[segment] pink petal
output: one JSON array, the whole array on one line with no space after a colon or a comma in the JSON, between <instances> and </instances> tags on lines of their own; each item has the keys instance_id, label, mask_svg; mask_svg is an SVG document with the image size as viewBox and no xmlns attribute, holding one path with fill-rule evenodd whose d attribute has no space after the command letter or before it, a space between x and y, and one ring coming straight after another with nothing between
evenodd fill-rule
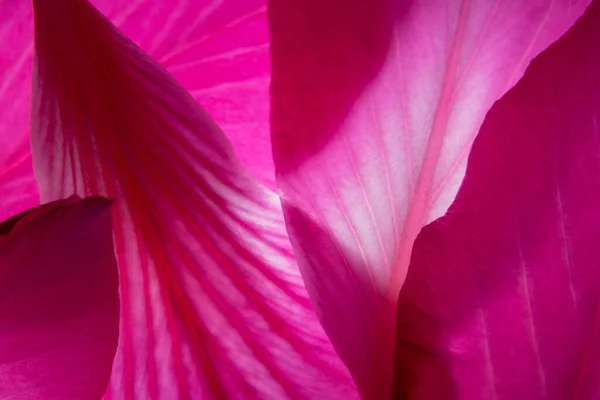
<instances>
[{"instance_id":1,"label":"pink petal","mask_svg":"<svg viewBox=\"0 0 600 400\"><path fill-rule=\"evenodd\" d=\"M274 0L269 4L272 39L273 146L278 177L287 205L287 221L293 234L292 243L300 256L302 272L328 334L351 371L365 397L386 399L391 381L395 302L407 270L413 241L423 225L442 215L451 203L464 174L466 154L489 106L520 78L529 60L564 32L583 11L588 1L544 0L517 2L510 0L448 1Z\"/></svg>"},{"instance_id":2,"label":"pink petal","mask_svg":"<svg viewBox=\"0 0 600 400\"><path fill-rule=\"evenodd\" d=\"M175 2L170 0L139 1L125 0L94 0L93 3L130 37L152 55L175 76L210 113L225 131L241 161L251 173L272 189L275 182L268 123L269 117L268 87L270 74L269 65L268 32L266 20L266 0L244 0ZM10 44L0 47L0 191L2 198L0 205L0 220L39 204L39 195L32 172L29 139L29 127L32 50L32 16L30 3L26 1L0 1L0 42Z\"/></svg>"},{"instance_id":3,"label":"pink petal","mask_svg":"<svg viewBox=\"0 0 600 400\"><path fill-rule=\"evenodd\" d=\"M0 223L0 398L13 400L100 399L108 383L118 337L119 307L117 267L113 251L109 201L97 197L81 200L73 198L44 205Z\"/></svg>"},{"instance_id":4,"label":"pink petal","mask_svg":"<svg viewBox=\"0 0 600 400\"><path fill-rule=\"evenodd\" d=\"M521 82L492 108L473 147L463 185L448 214L424 229L416 241L408 276L400 294L398 313L395 394L398 399L600 399L600 303L600 202L600 140L597 127L600 111L600 2L596 1L573 29L534 61Z\"/></svg>"},{"instance_id":5,"label":"pink petal","mask_svg":"<svg viewBox=\"0 0 600 400\"><path fill-rule=\"evenodd\" d=\"M116 198L114 219L117 258L120 267L122 303L121 338L107 399L353 399L358 395L348 372L335 353L313 311L291 251L277 197L262 187L241 167L222 132L192 98L174 79L105 20L86 0L57 0L53 2L35 1L36 47L32 141L35 168L43 199L61 198L71 193L100 193Z\"/></svg>"},{"instance_id":6,"label":"pink petal","mask_svg":"<svg viewBox=\"0 0 600 400\"><path fill-rule=\"evenodd\" d=\"M270 79L269 42L266 9L267 0L186 1L160 0L147 1L137 0L94 0L93 3L137 44L177 78L180 82L217 122L231 142L241 162L255 176L271 188L275 188L275 178L271 147L269 124L269 83Z\"/></svg>"},{"instance_id":7,"label":"pink petal","mask_svg":"<svg viewBox=\"0 0 600 400\"><path fill-rule=\"evenodd\" d=\"M39 204L39 196L33 174L31 163L31 152L29 142L29 133L30 75L32 42L31 37L31 5L24 1L0 1L0 44L0 82L0 221Z\"/></svg>"}]
</instances>

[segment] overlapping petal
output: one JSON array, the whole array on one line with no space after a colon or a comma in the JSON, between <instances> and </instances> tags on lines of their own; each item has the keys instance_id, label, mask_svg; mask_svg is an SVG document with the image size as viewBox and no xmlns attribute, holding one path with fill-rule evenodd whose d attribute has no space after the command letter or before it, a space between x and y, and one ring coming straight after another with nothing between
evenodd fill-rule
<instances>
[{"instance_id":1,"label":"overlapping petal","mask_svg":"<svg viewBox=\"0 0 600 400\"><path fill-rule=\"evenodd\" d=\"M275 187L274 168L271 153L268 119L269 54L268 33L266 19L266 0L193 1L149 0L94 0L93 3L132 39L170 71L213 116L231 142L240 160L254 176L271 188ZM39 204L39 195L33 175L29 142L29 113L33 41L31 1L0 1L0 81L0 187L2 198L0 204L0 220Z\"/></svg>"},{"instance_id":2,"label":"overlapping petal","mask_svg":"<svg viewBox=\"0 0 600 400\"><path fill-rule=\"evenodd\" d=\"M238 157L254 176L271 188L275 187L274 167L271 152L269 121L269 81L270 77L268 28L266 18L266 0L212 0L208 1L172 0L93 0L94 4L130 38L175 76L178 80L215 120L232 144Z\"/></svg>"},{"instance_id":3,"label":"overlapping petal","mask_svg":"<svg viewBox=\"0 0 600 400\"><path fill-rule=\"evenodd\" d=\"M407 269L413 242L423 225L442 215L451 203L464 174L467 153L489 107L518 80L531 59L570 27L589 2L583 1L540 0L528 1L496 0L432 1L350 0L330 1L306 0L271 0L269 4L272 60L272 133L275 162L291 236L310 292L328 334L351 371L365 397L386 399L391 381L395 303Z\"/></svg>"},{"instance_id":4,"label":"overlapping petal","mask_svg":"<svg viewBox=\"0 0 600 400\"><path fill-rule=\"evenodd\" d=\"M72 198L38 207L0 223L0 398L14 400L101 399L109 379L113 359L117 347L119 315L118 279L116 262L113 249L110 208L110 201L100 198L78 199Z\"/></svg>"},{"instance_id":5,"label":"overlapping petal","mask_svg":"<svg viewBox=\"0 0 600 400\"><path fill-rule=\"evenodd\" d=\"M491 109L474 144L463 185L447 215L423 229L416 242L406 282L401 291L398 308L395 394L398 399L596 399L600 394L600 345L599 340L600 318L600 202L600 138L598 128L600 115L600 2L595 1L575 27L533 62L521 81Z\"/></svg>"},{"instance_id":6,"label":"overlapping petal","mask_svg":"<svg viewBox=\"0 0 600 400\"><path fill-rule=\"evenodd\" d=\"M122 311L120 342L106 399L278 399L352 399L358 395L348 372L333 350L312 309L286 235L278 198L259 184L242 168L223 133L185 90L165 70L133 44L86 1L80 0L35 1L36 61L34 68L32 143L35 169L43 199L57 199L72 193L103 194L115 199L115 244L120 273Z\"/></svg>"}]
</instances>

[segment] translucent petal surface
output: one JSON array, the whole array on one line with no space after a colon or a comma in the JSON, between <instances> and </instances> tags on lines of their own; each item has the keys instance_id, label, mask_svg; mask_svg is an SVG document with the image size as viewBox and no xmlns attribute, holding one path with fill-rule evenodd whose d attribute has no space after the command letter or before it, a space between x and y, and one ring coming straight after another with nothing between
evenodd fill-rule
<instances>
[{"instance_id":1,"label":"translucent petal surface","mask_svg":"<svg viewBox=\"0 0 600 400\"><path fill-rule=\"evenodd\" d=\"M130 38L175 76L178 80L215 120L231 142L241 163L256 177L271 188L275 188L275 181L269 133L269 42L266 9L267 0L205 0L201 1L181 0L93 0L94 4Z\"/></svg>"},{"instance_id":2,"label":"translucent petal surface","mask_svg":"<svg viewBox=\"0 0 600 400\"><path fill-rule=\"evenodd\" d=\"M275 187L274 168L271 153L268 123L269 50L266 16L266 0L184 1L158 0L94 0L93 3L132 39L170 71L212 115L230 140L239 158L252 174L271 188ZM0 205L0 220L39 204L39 196L32 172L29 139L29 127L32 50L32 20L31 1L3 0L0 4L0 116L0 191L2 198Z\"/></svg>"},{"instance_id":3,"label":"translucent petal surface","mask_svg":"<svg viewBox=\"0 0 600 400\"><path fill-rule=\"evenodd\" d=\"M32 141L35 169L43 199L59 198L72 193L100 193L116 199L114 216L116 253L120 271L122 314L121 337L107 399L353 399L357 392L345 367L335 354L312 309L286 236L278 198L258 184L240 165L224 135L194 100L171 76L121 34L84 0L62 0L53 2L35 1L37 63L35 62Z\"/></svg>"},{"instance_id":4,"label":"translucent petal surface","mask_svg":"<svg viewBox=\"0 0 600 400\"><path fill-rule=\"evenodd\" d=\"M600 342L600 249L597 244L600 233L600 141L597 124L600 112L600 2L595 2L573 29L534 61L521 81L492 108L473 147L463 185L447 215L423 229L416 242L406 282L401 291L398 309L395 396L399 399L597 399L600 395Z\"/></svg>"},{"instance_id":5,"label":"translucent petal surface","mask_svg":"<svg viewBox=\"0 0 600 400\"><path fill-rule=\"evenodd\" d=\"M44 205L0 223L0 398L13 400L100 399L108 383L118 337L119 307L117 265L113 251L111 220L108 200L100 198L78 199L73 198Z\"/></svg>"},{"instance_id":6,"label":"translucent petal surface","mask_svg":"<svg viewBox=\"0 0 600 400\"><path fill-rule=\"evenodd\" d=\"M541 0L516 2L511 0L363 1L271 0L269 8L272 40L272 128L274 156L292 238L307 285L329 336L354 376L363 393L374 399L386 398L391 380L395 307L398 292L404 280L414 239L423 225L442 215L453 200L464 173L466 155L490 105L519 79L530 59L563 33L583 11L588 1ZM315 234L315 227L323 233Z\"/></svg>"}]
</instances>

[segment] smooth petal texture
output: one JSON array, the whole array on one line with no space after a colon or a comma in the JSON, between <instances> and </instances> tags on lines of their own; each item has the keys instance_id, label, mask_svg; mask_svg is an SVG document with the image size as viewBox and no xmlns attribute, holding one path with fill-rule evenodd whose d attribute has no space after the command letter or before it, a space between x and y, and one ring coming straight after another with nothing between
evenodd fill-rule
<instances>
[{"instance_id":1,"label":"smooth petal texture","mask_svg":"<svg viewBox=\"0 0 600 400\"><path fill-rule=\"evenodd\" d=\"M451 203L464 174L466 155L490 105L520 78L530 59L567 30L583 11L588 1L544 0L515 2L511 0L365 1L270 0L269 7L272 56L272 132L275 161L290 233L308 288L323 323L336 348L349 367L365 398L387 398L391 385L394 323L396 298L404 280L414 239L424 224L442 215Z\"/></svg>"},{"instance_id":2,"label":"smooth petal texture","mask_svg":"<svg viewBox=\"0 0 600 400\"><path fill-rule=\"evenodd\" d=\"M111 201L96 197L82 200L73 198L44 205L0 223L0 399L21 400L63 400L100 399L108 383L118 340L119 306L117 266L113 250L110 207Z\"/></svg>"},{"instance_id":3,"label":"smooth petal texture","mask_svg":"<svg viewBox=\"0 0 600 400\"><path fill-rule=\"evenodd\" d=\"M491 109L474 144L463 185L447 215L423 229L416 241L407 278L399 297L397 335L395 397L399 399L598 399L600 395L600 308L600 202L600 138L597 126L600 114L600 3L596 1L573 29L534 61L521 81Z\"/></svg>"},{"instance_id":4,"label":"smooth petal texture","mask_svg":"<svg viewBox=\"0 0 600 400\"><path fill-rule=\"evenodd\" d=\"M71 193L101 193L116 199L114 216L116 251L120 270L122 314L120 345L106 399L353 399L358 395L348 372L335 353L313 311L289 245L278 198L258 184L240 165L224 135L194 100L168 73L128 40L85 0L56 0L52 2L35 1L36 45L32 140L35 168L43 200L63 197Z\"/></svg>"}]
</instances>

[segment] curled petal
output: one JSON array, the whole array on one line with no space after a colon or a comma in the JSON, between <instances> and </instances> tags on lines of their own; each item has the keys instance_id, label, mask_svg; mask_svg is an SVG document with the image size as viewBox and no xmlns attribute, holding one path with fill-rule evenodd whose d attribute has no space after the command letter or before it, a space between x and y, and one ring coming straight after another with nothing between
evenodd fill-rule
<instances>
[{"instance_id":1,"label":"curled petal","mask_svg":"<svg viewBox=\"0 0 600 400\"><path fill-rule=\"evenodd\" d=\"M175 2L171 0L95 0L91 1L133 40L171 72L212 115L230 140L241 162L256 177L270 188L275 188L274 170L269 133L269 118L268 89L270 73L269 60L269 42L266 18L266 0L240 0ZM31 71L33 47L31 1L0 1L0 42L7 44L0 49L0 189L3 198L0 204L0 220L39 204L39 194L32 169L29 139L29 123L31 95Z\"/></svg>"},{"instance_id":2,"label":"curled petal","mask_svg":"<svg viewBox=\"0 0 600 400\"><path fill-rule=\"evenodd\" d=\"M28 211L0 223L0 398L19 400L55 400L100 399L108 383L118 338L119 307L117 266L113 250L110 208L111 201L97 197L80 200L76 198L50 203Z\"/></svg>"},{"instance_id":3,"label":"curled petal","mask_svg":"<svg viewBox=\"0 0 600 400\"><path fill-rule=\"evenodd\" d=\"M241 163L256 177L270 188L275 188L274 166L272 158L269 125L269 85L270 77L268 28L266 14L267 0L235 0L189 1L155 0L151 1L133 0L92 0L94 4L130 38L169 71L211 115L230 141Z\"/></svg>"}]
</instances>

